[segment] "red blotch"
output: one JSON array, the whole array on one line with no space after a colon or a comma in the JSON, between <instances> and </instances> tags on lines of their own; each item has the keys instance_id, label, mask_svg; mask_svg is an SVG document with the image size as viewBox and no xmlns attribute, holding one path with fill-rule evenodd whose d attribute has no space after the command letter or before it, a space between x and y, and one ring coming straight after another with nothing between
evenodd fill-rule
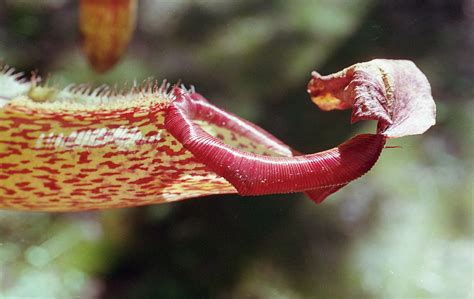
<instances>
[{"instance_id":1,"label":"red blotch","mask_svg":"<svg viewBox=\"0 0 474 299\"><path fill-rule=\"evenodd\" d=\"M42 166L44 167L34 167L34 169L40 170L53 174L59 174L59 171L56 170L48 167Z\"/></svg>"},{"instance_id":2,"label":"red blotch","mask_svg":"<svg viewBox=\"0 0 474 299\"><path fill-rule=\"evenodd\" d=\"M79 159L78 164L84 164L89 163L92 161L88 159L90 154L90 152L86 151L79 153Z\"/></svg>"},{"instance_id":3,"label":"red blotch","mask_svg":"<svg viewBox=\"0 0 474 299\"><path fill-rule=\"evenodd\" d=\"M113 169L117 168L121 166L121 164L118 164L111 161L107 161L99 164L101 166L106 166L111 169Z\"/></svg>"},{"instance_id":4,"label":"red blotch","mask_svg":"<svg viewBox=\"0 0 474 299\"><path fill-rule=\"evenodd\" d=\"M129 182L132 184L145 184L153 181L155 179L152 177L144 177L146 178L142 178L134 181Z\"/></svg>"}]
</instances>

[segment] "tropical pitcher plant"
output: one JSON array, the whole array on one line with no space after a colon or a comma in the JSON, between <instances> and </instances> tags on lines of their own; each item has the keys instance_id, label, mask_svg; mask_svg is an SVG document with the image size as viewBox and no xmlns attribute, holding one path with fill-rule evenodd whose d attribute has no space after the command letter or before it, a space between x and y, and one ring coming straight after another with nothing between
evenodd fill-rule
<instances>
[{"instance_id":1,"label":"tropical pitcher plant","mask_svg":"<svg viewBox=\"0 0 474 299\"><path fill-rule=\"evenodd\" d=\"M325 76L313 71L307 90L312 101L323 111L352 109L351 123L361 120L374 120L378 122L376 132L355 136L335 148L312 154L302 154L254 124L215 106L192 88L167 84L149 83L120 92L106 86L97 89L76 85L62 89L41 85L39 77L25 78L6 65L0 71L0 208L36 211L73 211L134 206L169 202L215 194L257 195L302 192L317 203L369 171L378 159L388 139L423 133L435 123L435 107L428 80L412 61L376 59L350 66L337 73ZM99 72L105 72L115 64L126 49L135 25L136 0L81 0L80 5L80 26L82 47L92 66Z\"/></svg>"}]
</instances>

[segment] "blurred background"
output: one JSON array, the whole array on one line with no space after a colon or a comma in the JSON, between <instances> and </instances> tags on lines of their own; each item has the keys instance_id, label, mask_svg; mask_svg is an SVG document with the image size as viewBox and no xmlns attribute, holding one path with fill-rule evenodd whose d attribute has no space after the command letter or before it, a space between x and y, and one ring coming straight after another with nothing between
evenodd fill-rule
<instances>
[{"instance_id":1,"label":"blurred background","mask_svg":"<svg viewBox=\"0 0 474 299\"><path fill-rule=\"evenodd\" d=\"M472 1L450 0L383 1L361 0L231 0L140 0L136 30L128 50L120 63L110 72L100 75L91 71L79 46L77 2L62 0L0 0L0 59L28 74L34 70L54 84L65 85L72 82L122 84L153 77L192 84L213 103L256 123L298 150L308 153L330 148L358 133L374 129L372 124L349 125L350 111L325 113L314 107L305 91L312 69L327 75L355 63L377 58L411 59L430 79L438 110L437 125L423 135L392 140L389 145L401 145L401 149L386 149L372 171L317 206L301 194L254 197L216 196L163 205L78 213L51 213L0 211L0 298L292 298L474 298L474 262L473 184L474 180L474 5Z\"/></svg>"}]
</instances>

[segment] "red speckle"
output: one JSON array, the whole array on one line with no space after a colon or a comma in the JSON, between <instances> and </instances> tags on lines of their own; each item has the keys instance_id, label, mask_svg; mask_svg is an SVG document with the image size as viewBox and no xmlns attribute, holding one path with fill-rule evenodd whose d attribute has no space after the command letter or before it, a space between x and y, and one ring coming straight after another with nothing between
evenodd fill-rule
<instances>
[{"instance_id":1,"label":"red speckle","mask_svg":"<svg viewBox=\"0 0 474 299\"><path fill-rule=\"evenodd\" d=\"M81 180L77 178L71 178L73 179L64 180L63 182L67 184L72 184L76 183L81 182Z\"/></svg>"},{"instance_id":2,"label":"red speckle","mask_svg":"<svg viewBox=\"0 0 474 299\"><path fill-rule=\"evenodd\" d=\"M42 166L44 167L36 167L33 169L40 170L53 174L58 174L60 173L56 170L48 167Z\"/></svg>"},{"instance_id":3,"label":"red speckle","mask_svg":"<svg viewBox=\"0 0 474 299\"><path fill-rule=\"evenodd\" d=\"M152 177L144 177L146 178L142 178L134 181L129 182L132 184L145 184L153 181L155 179Z\"/></svg>"},{"instance_id":4,"label":"red speckle","mask_svg":"<svg viewBox=\"0 0 474 299\"><path fill-rule=\"evenodd\" d=\"M107 162L100 163L99 166L107 166L108 168L113 169L117 168L121 166L121 164L118 164L111 161L105 161Z\"/></svg>"},{"instance_id":5,"label":"red speckle","mask_svg":"<svg viewBox=\"0 0 474 299\"><path fill-rule=\"evenodd\" d=\"M86 151L79 153L79 159L78 164L84 164L89 163L92 161L88 159L90 154L90 152Z\"/></svg>"},{"instance_id":6,"label":"red speckle","mask_svg":"<svg viewBox=\"0 0 474 299\"><path fill-rule=\"evenodd\" d=\"M0 169L4 169L13 167L17 165L18 164L8 163L1 163L0 165Z\"/></svg>"}]
</instances>

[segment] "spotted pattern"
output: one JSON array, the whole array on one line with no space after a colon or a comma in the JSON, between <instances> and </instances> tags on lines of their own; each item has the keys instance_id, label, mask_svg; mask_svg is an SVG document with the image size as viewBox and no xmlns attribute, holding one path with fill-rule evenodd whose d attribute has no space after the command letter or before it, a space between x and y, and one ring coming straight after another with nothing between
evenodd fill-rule
<instances>
[{"instance_id":1,"label":"spotted pattern","mask_svg":"<svg viewBox=\"0 0 474 299\"><path fill-rule=\"evenodd\" d=\"M134 206L173 201L212 194L235 193L235 188L196 160L163 126L168 103L164 102L145 107L132 107L110 110L72 111L63 110L59 111L42 110L40 104L34 108L18 105L13 102L0 110L0 179L2 183L0 187L0 208L27 210L68 211ZM217 137L224 136L242 146L257 148L252 142L215 127L213 129Z\"/></svg>"}]
</instances>

